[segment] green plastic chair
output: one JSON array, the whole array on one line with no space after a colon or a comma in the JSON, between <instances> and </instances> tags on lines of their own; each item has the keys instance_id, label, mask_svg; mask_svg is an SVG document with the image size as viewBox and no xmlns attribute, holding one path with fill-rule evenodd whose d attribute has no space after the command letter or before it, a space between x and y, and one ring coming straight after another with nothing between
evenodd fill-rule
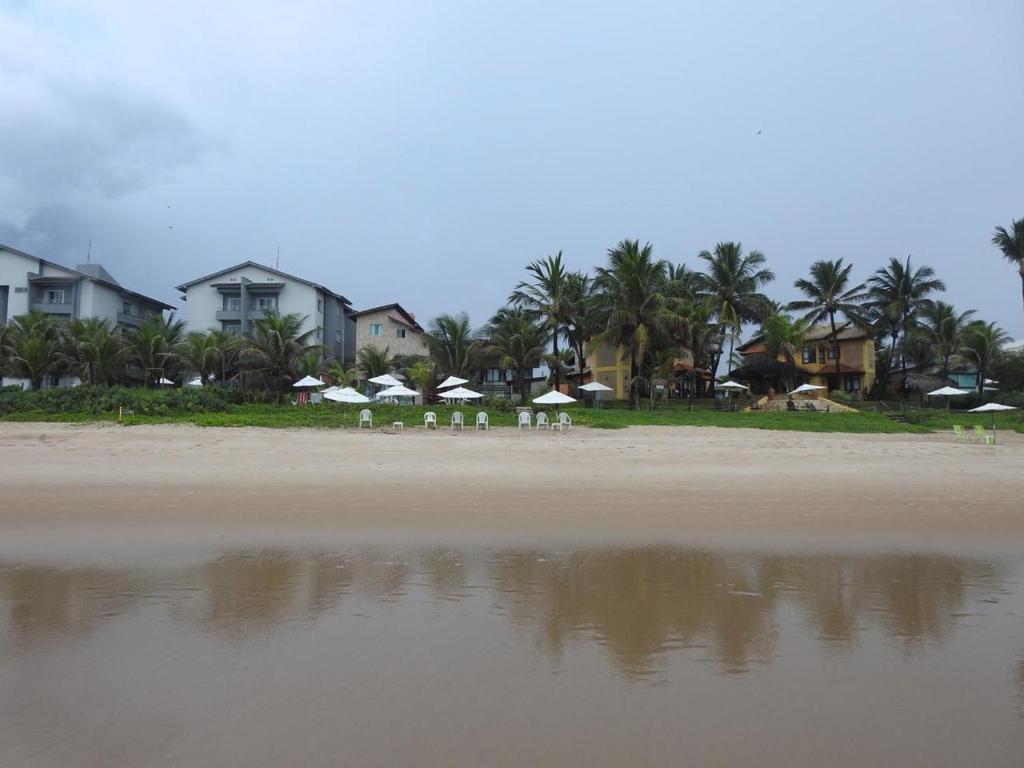
<instances>
[{"instance_id":1,"label":"green plastic chair","mask_svg":"<svg viewBox=\"0 0 1024 768\"><path fill-rule=\"evenodd\" d=\"M968 438L965 430L963 426L954 424L952 428L955 436L958 441L962 442L966 442Z\"/></svg>"},{"instance_id":2,"label":"green plastic chair","mask_svg":"<svg viewBox=\"0 0 1024 768\"><path fill-rule=\"evenodd\" d=\"M975 424L974 427L975 437L977 442L983 442L987 445L993 445L995 442L995 435L989 435L981 425Z\"/></svg>"}]
</instances>

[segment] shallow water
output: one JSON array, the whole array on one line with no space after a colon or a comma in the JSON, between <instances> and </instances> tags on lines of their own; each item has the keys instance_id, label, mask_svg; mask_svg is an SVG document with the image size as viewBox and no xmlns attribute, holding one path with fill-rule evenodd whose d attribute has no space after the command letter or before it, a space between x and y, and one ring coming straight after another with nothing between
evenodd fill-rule
<instances>
[{"instance_id":1,"label":"shallow water","mask_svg":"<svg viewBox=\"0 0 1024 768\"><path fill-rule=\"evenodd\" d=\"M165 543L149 552L87 558L80 548L43 548L23 557L0 551L0 766L648 765L1021 765L1024 758L1024 557L873 551L868 553L645 545L447 546L370 543Z\"/></svg>"}]
</instances>

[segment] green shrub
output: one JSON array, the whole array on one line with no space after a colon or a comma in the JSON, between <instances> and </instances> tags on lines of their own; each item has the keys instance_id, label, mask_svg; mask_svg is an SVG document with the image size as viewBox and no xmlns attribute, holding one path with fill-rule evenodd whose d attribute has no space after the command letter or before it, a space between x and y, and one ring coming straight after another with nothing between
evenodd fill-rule
<instances>
[{"instance_id":1,"label":"green shrub","mask_svg":"<svg viewBox=\"0 0 1024 768\"><path fill-rule=\"evenodd\" d=\"M0 395L0 415L34 411L51 414L94 414L116 413L119 408L131 409L136 415L165 415L175 413L201 413L222 412L231 408L233 395L227 390L208 388L189 388L157 390L135 388L84 385L77 387L11 391L7 387Z\"/></svg>"}]
</instances>

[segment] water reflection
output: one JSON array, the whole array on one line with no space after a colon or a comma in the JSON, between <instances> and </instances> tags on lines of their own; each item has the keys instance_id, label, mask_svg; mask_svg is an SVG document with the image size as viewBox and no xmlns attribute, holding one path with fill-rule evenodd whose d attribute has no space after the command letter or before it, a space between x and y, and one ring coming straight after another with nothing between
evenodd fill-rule
<instances>
[{"instance_id":1,"label":"water reflection","mask_svg":"<svg viewBox=\"0 0 1024 768\"><path fill-rule=\"evenodd\" d=\"M618 671L639 679L659 669L670 653L682 649L715 662L725 672L738 673L771 661L779 651L779 625L786 610L796 616L804 634L841 653L856 647L863 633L878 629L911 651L940 642L959 621L1013 589L998 564L938 555L789 555L773 553L736 553L667 547L640 547L572 550L466 550L435 548L417 551L376 549L312 552L273 548L226 553L199 565L164 571L0 565L0 635L21 652L53 638L66 639L88 634L142 602L164 606L170 620L237 643L295 623L314 622L352 598L366 614L366 605L413 602L462 603L464 610L482 610L499 616L557 664L574 643L597 643ZM1024 663L1014 671L1024 688ZM479 594L482 604L470 604Z\"/></svg>"}]
</instances>

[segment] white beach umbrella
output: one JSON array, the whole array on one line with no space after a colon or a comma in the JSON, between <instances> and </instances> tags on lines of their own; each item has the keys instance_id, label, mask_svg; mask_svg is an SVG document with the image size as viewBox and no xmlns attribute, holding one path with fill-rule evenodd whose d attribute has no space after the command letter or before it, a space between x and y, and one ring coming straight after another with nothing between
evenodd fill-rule
<instances>
[{"instance_id":1,"label":"white beach umbrella","mask_svg":"<svg viewBox=\"0 0 1024 768\"><path fill-rule=\"evenodd\" d=\"M457 387L462 385L468 383L468 380L454 376L448 376L442 383L438 385L438 390L453 387Z\"/></svg>"},{"instance_id":2,"label":"white beach umbrella","mask_svg":"<svg viewBox=\"0 0 1024 768\"><path fill-rule=\"evenodd\" d=\"M440 398L444 399L463 400L483 398L483 394L459 386L455 388L439 394Z\"/></svg>"},{"instance_id":3,"label":"white beach umbrella","mask_svg":"<svg viewBox=\"0 0 1024 768\"><path fill-rule=\"evenodd\" d=\"M355 404L363 404L371 402L369 398L350 387L345 387L332 392L325 392L324 397L335 402Z\"/></svg>"},{"instance_id":4,"label":"white beach umbrella","mask_svg":"<svg viewBox=\"0 0 1024 768\"><path fill-rule=\"evenodd\" d=\"M194 387L202 387L202 381L200 377L197 376L187 382L185 386Z\"/></svg>"},{"instance_id":5,"label":"white beach umbrella","mask_svg":"<svg viewBox=\"0 0 1024 768\"><path fill-rule=\"evenodd\" d=\"M594 394L594 401L595 411L599 408L600 398L600 393L607 391L614 391L613 388L599 382L594 381L579 387L580 391L593 392Z\"/></svg>"},{"instance_id":6,"label":"white beach umbrella","mask_svg":"<svg viewBox=\"0 0 1024 768\"><path fill-rule=\"evenodd\" d=\"M400 384L391 386L377 393L376 398L379 399L397 397L416 397L419 393Z\"/></svg>"},{"instance_id":7,"label":"white beach umbrella","mask_svg":"<svg viewBox=\"0 0 1024 768\"><path fill-rule=\"evenodd\" d=\"M787 394L799 394L812 392L827 389L827 387L818 385L804 384L799 386Z\"/></svg>"},{"instance_id":8,"label":"white beach umbrella","mask_svg":"<svg viewBox=\"0 0 1024 768\"><path fill-rule=\"evenodd\" d=\"M402 382L390 374L384 374L379 376L369 379L370 383L386 387L402 386Z\"/></svg>"},{"instance_id":9,"label":"white beach umbrella","mask_svg":"<svg viewBox=\"0 0 1024 768\"><path fill-rule=\"evenodd\" d=\"M715 386L716 389L731 391L744 391L750 388L746 386L732 381L725 381Z\"/></svg>"},{"instance_id":10,"label":"white beach umbrella","mask_svg":"<svg viewBox=\"0 0 1024 768\"><path fill-rule=\"evenodd\" d=\"M941 387L943 388L932 391L926 393L926 396L946 396L947 411L949 408L949 398L953 396L958 396L971 394L969 392L948 386Z\"/></svg>"},{"instance_id":11,"label":"white beach umbrella","mask_svg":"<svg viewBox=\"0 0 1024 768\"><path fill-rule=\"evenodd\" d=\"M336 385L333 385L321 391L321 394L325 395L339 391L342 388Z\"/></svg>"},{"instance_id":12,"label":"white beach umbrella","mask_svg":"<svg viewBox=\"0 0 1024 768\"><path fill-rule=\"evenodd\" d=\"M969 413L976 413L989 412L993 413L992 420L993 439L996 431L995 417L995 413L1013 410L1017 410L1016 407L991 402L970 410Z\"/></svg>"},{"instance_id":13,"label":"white beach umbrella","mask_svg":"<svg viewBox=\"0 0 1024 768\"><path fill-rule=\"evenodd\" d=\"M541 405L555 405L566 404L576 402L576 399L562 393L557 390L553 390L532 400L533 403Z\"/></svg>"},{"instance_id":14,"label":"white beach umbrella","mask_svg":"<svg viewBox=\"0 0 1024 768\"><path fill-rule=\"evenodd\" d=\"M303 388L324 386L325 382L317 378L308 375L291 385L295 388Z\"/></svg>"},{"instance_id":15,"label":"white beach umbrella","mask_svg":"<svg viewBox=\"0 0 1024 768\"><path fill-rule=\"evenodd\" d=\"M162 376L157 382L158 385L163 386L169 386L174 385L174 382Z\"/></svg>"}]
</instances>

